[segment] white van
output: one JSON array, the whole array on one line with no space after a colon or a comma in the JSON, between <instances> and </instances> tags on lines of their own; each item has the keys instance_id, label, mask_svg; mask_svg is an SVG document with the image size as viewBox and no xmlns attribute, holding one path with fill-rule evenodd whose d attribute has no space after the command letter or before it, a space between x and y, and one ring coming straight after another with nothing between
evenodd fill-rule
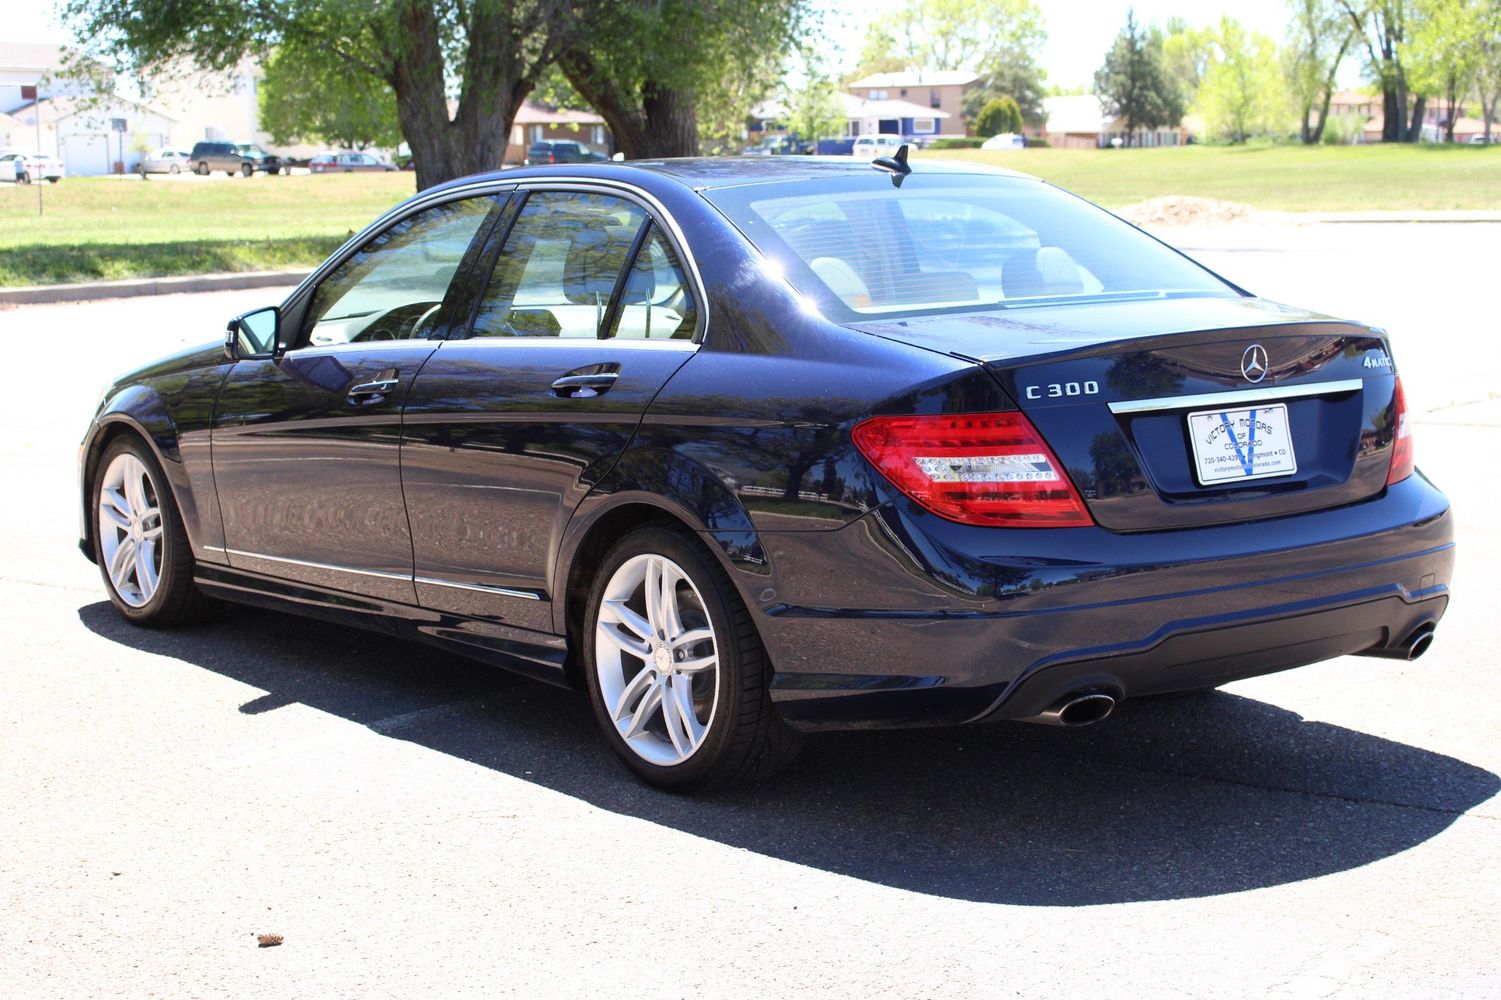
<instances>
[{"instance_id":1,"label":"white van","mask_svg":"<svg viewBox=\"0 0 1501 1000\"><path fill-rule=\"evenodd\" d=\"M862 135L856 139L852 149L852 155L856 158L872 160L878 157L894 155L901 146L905 144L903 139L899 136L887 134L877 134L873 135Z\"/></svg>"}]
</instances>

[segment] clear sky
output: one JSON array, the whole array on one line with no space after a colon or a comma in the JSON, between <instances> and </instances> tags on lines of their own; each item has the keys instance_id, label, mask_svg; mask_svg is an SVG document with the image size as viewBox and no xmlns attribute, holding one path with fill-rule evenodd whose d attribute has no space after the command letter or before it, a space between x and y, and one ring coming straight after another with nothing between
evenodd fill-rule
<instances>
[{"instance_id":1,"label":"clear sky","mask_svg":"<svg viewBox=\"0 0 1501 1000\"><path fill-rule=\"evenodd\" d=\"M1045 17L1048 39L1038 61L1047 70L1049 83L1070 87L1089 85L1112 40L1125 21L1128 6L1134 6L1139 21L1163 23L1177 14L1194 24L1208 24L1229 13L1249 28L1282 40L1287 19L1285 0L1133 0L1036 0ZM836 50L830 53L830 70L837 69L841 62L853 62L870 21L896 8L901 0L817 0L825 11L829 37ZM53 4L40 0L7 3L6 34L13 41L68 41L68 36L55 24ZM1357 70L1353 59L1344 71L1347 82L1353 82Z\"/></svg>"}]
</instances>

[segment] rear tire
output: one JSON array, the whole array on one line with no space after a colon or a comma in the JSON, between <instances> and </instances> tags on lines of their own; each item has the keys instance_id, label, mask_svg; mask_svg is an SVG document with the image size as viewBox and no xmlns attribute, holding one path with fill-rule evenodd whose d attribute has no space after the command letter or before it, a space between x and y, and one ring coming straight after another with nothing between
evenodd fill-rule
<instances>
[{"instance_id":1,"label":"rear tire","mask_svg":"<svg viewBox=\"0 0 1501 1000\"><path fill-rule=\"evenodd\" d=\"M200 162L195 167L194 171L197 175L207 177L210 172L207 162Z\"/></svg>"},{"instance_id":2,"label":"rear tire","mask_svg":"<svg viewBox=\"0 0 1501 1000\"><path fill-rule=\"evenodd\" d=\"M771 668L751 618L722 567L688 534L668 528L647 525L622 538L602 560L590 592L580 641L590 701L607 742L628 768L647 783L672 792L707 791L769 777L789 763L800 749L804 738L781 721L769 699Z\"/></svg>"},{"instance_id":3,"label":"rear tire","mask_svg":"<svg viewBox=\"0 0 1501 1000\"><path fill-rule=\"evenodd\" d=\"M171 626L201 619L212 605L193 582L194 560L178 509L162 468L141 439L126 435L111 442L102 454L90 494L95 557L112 602L130 623L150 627Z\"/></svg>"},{"instance_id":4,"label":"rear tire","mask_svg":"<svg viewBox=\"0 0 1501 1000\"><path fill-rule=\"evenodd\" d=\"M244 177L249 178L253 175L254 169L250 164L246 163L241 165L240 170L240 174Z\"/></svg>"}]
</instances>

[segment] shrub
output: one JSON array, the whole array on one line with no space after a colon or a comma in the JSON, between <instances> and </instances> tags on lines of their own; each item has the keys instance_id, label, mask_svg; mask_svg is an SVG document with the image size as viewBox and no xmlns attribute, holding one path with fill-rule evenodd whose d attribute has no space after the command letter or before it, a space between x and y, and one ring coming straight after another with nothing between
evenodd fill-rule
<instances>
[{"instance_id":1,"label":"shrub","mask_svg":"<svg viewBox=\"0 0 1501 1000\"><path fill-rule=\"evenodd\" d=\"M975 137L947 137L936 139L925 148L936 150L968 148L979 148L985 139L977 136Z\"/></svg>"},{"instance_id":2,"label":"shrub","mask_svg":"<svg viewBox=\"0 0 1501 1000\"><path fill-rule=\"evenodd\" d=\"M980 136L988 137L1003 133L1021 133L1023 125L1021 111L1016 101L1011 96L1003 96L987 101L976 120L975 129Z\"/></svg>"}]
</instances>

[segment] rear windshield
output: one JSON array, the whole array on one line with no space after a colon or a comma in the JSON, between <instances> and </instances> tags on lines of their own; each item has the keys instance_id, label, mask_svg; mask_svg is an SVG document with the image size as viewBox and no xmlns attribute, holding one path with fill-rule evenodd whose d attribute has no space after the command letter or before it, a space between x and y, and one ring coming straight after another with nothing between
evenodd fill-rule
<instances>
[{"instance_id":1,"label":"rear windshield","mask_svg":"<svg viewBox=\"0 0 1501 1000\"><path fill-rule=\"evenodd\" d=\"M1083 200L1033 179L988 175L923 173L919 163L898 188L886 172L748 185L708 190L704 195L831 317L846 320L1115 299L1213 295L1232 297L1238 293L1203 268Z\"/></svg>"}]
</instances>

